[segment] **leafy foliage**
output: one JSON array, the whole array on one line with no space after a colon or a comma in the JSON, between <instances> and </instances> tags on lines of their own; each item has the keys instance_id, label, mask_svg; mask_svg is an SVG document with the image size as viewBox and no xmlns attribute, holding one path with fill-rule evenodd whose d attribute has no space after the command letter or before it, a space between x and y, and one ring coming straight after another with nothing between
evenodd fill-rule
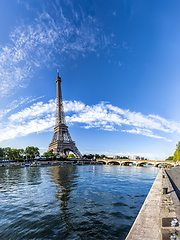
<instances>
[{"instance_id":1,"label":"leafy foliage","mask_svg":"<svg viewBox=\"0 0 180 240\"><path fill-rule=\"evenodd\" d=\"M29 147L26 147L25 152L26 157L29 158L34 158L38 156L40 156L39 150L38 147L31 146L27 146Z\"/></svg>"},{"instance_id":2,"label":"leafy foliage","mask_svg":"<svg viewBox=\"0 0 180 240\"><path fill-rule=\"evenodd\" d=\"M172 161L173 160L173 156L169 156L166 160L167 161Z\"/></svg>"},{"instance_id":3,"label":"leafy foliage","mask_svg":"<svg viewBox=\"0 0 180 240\"><path fill-rule=\"evenodd\" d=\"M84 154L82 157L86 159L102 159L107 158L107 156L103 154L99 155L100 154L94 154L96 155L92 154L87 154L89 155Z\"/></svg>"},{"instance_id":4,"label":"leafy foliage","mask_svg":"<svg viewBox=\"0 0 180 240\"><path fill-rule=\"evenodd\" d=\"M44 152L43 155L44 157L49 158L53 156L54 158L55 154L54 155L53 150L49 150L51 151Z\"/></svg>"},{"instance_id":5,"label":"leafy foliage","mask_svg":"<svg viewBox=\"0 0 180 240\"><path fill-rule=\"evenodd\" d=\"M89 155L84 154L82 157L86 159L93 159L94 157L94 155L93 154L89 154Z\"/></svg>"},{"instance_id":6,"label":"leafy foliage","mask_svg":"<svg viewBox=\"0 0 180 240\"><path fill-rule=\"evenodd\" d=\"M39 150L37 147L29 147L29 146L24 150L23 148L17 149L15 148L11 149L11 147L1 148L0 149L0 157L2 157L8 159L21 159L25 157L26 155L29 158L33 158L40 155Z\"/></svg>"},{"instance_id":7,"label":"leafy foliage","mask_svg":"<svg viewBox=\"0 0 180 240\"><path fill-rule=\"evenodd\" d=\"M174 153L173 159L174 163L175 161L179 161L180 159L180 140L177 145L176 143L176 149Z\"/></svg>"},{"instance_id":8,"label":"leafy foliage","mask_svg":"<svg viewBox=\"0 0 180 240\"><path fill-rule=\"evenodd\" d=\"M4 149L2 148L0 148L0 157L3 157L4 155Z\"/></svg>"}]
</instances>

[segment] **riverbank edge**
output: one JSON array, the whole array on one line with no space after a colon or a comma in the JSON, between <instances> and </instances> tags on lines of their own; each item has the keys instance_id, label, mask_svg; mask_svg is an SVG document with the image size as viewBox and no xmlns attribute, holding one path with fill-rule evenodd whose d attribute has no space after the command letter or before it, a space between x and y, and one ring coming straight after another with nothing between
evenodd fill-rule
<instances>
[{"instance_id":1,"label":"riverbank edge","mask_svg":"<svg viewBox=\"0 0 180 240\"><path fill-rule=\"evenodd\" d=\"M160 220L160 207L161 197L162 177L162 169L161 169L158 174L146 198L140 210L138 215L135 220L126 238L126 240L131 240L144 239L148 240L149 239L157 240L161 239Z\"/></svg>"},{"instance_id":2,"label":"riverbank edge","mask_svg":"<svg viewBox=\"0 0 180 240\"><path fill-rule=\"evenodd\" d=\"M157 240L170 239L170 236L174 236L172 235L180 232L180 226L174 227L169 226L164 228L161 221L168 218L176 218L180 222L180 202L174 189L172 185L165 169L161 169L158 174L141 208L139 213L134 222L125 240L132 240L143 239L150 240L148 239ZM167 194L163 194L163 190L164 186L168 188Z\"/></svg>"}]
</instances>

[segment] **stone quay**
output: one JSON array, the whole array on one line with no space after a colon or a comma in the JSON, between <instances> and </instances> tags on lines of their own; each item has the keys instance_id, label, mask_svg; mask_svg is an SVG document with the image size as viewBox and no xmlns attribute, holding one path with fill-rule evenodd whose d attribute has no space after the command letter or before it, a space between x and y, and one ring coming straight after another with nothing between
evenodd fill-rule
<instances>
[{"instance_id":1,"label":"stone quay","mask_svg":"<svg viewBox=\"0 0 180 240\"><path fill-rule=\"evenodd\" d=\"M147 240L165 240L180 239L180 177L180 166L179 166L168 169L166 168L161 168L140 211L129 233L126 238L126 240L138 240L142 239Z\"/></svg>"}]
</instances>

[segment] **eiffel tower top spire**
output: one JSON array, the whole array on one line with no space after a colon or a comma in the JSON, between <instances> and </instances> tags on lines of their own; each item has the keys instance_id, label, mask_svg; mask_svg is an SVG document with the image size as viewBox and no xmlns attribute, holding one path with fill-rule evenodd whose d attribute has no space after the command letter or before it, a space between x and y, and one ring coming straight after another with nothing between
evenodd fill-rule
<instances>
[{"instance_id":1,"label":"eiffel tower top spire","mask_svg":"<svg viewBox=\"0 0 180 240\"><path fill-rule=\"evenodd\" d=\"M60 124L66 124L65 121L64 111L63 106L62 96L61 85L61 77L59 77L59 69L57 68L56 86L56 119L55 126L59 125Z\"/></svg>"}]
</instances>

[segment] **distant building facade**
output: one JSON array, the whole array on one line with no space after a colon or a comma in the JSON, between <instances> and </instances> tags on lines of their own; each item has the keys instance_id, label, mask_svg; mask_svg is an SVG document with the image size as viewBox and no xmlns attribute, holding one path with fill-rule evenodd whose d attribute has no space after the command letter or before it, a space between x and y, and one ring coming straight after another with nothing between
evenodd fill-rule
<instances>
[{"instance_id":1,"label":"distant building facade","mask_svg":"<svg viewBox=\"0 0 180 240\"><path fill-rule=\"evenodd\" d=\"M113 156L113 159L120 159L121 157L117 155Z\"/></svg>"},{"instance_id":2,"label":"distant building facade","mask_svg":"<svg viewBox=\"0 0 180 240\"><path fill-rule=\"evenodd\" d=\"M142 157L135 155L133 155L133 160L147 160L147 158Z\"/></svg>"}]
</instances>

